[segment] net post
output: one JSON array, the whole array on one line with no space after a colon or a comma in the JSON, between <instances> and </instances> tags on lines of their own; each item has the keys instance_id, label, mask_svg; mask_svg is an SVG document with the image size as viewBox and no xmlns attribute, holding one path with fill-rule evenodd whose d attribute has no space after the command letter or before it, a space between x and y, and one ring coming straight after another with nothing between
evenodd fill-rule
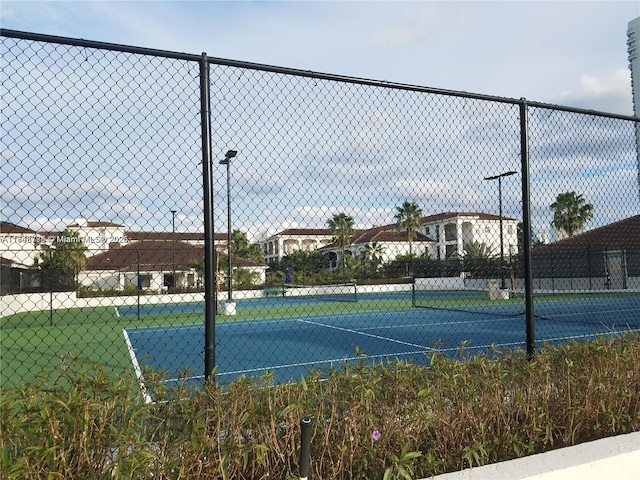
<instances>
[{"instance_id":1,"label":"net post","mask_svg":"<svg viewBox=\"0 0 640 480\"><path fill-rule=\"evenodd\" d=\"M413 283L412 286L412 293L411 297L412 307L415 308L416 306L416 298L415 283Z\"/></svg>"},{"instance_id":2,"label":"net post","mask_svg":"<svg viewBox=\"0 0 640 480\"><path fill-rule=\"evenodd\" d=\"M415 277L413 277L411 283L411 292L412 292L411 296L412 308L416 308L416 286Z\"/></svg>"},{"instance_id":3,"label":"net post","mask_svg":"<svg viewBox=\"0 0 640 480\"><path fill-rule=\"evenodd\" d=\"M300 420L301 432L301 441L299 467L299 480L307 480L309 475L310 451L311 428L313 423L313 417L306 416Z\"/></svg>"}]
</instances>

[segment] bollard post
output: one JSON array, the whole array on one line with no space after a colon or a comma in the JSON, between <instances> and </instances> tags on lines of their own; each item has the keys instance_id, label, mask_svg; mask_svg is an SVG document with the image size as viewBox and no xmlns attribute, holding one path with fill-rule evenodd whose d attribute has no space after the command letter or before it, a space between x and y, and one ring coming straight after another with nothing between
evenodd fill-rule
<instances>
[{"instance_id":1,"label":"bollard post","mask_svg":"<svg viewBox=\"0 0 640 480\"><path fill-rule=\"evenodd\" d=\"M308 480L310 456L310 449L311 429L314 418L306 416L300 420L301 430L301 442L299 468L299 480Z\"/></svg>"}]
</instances>

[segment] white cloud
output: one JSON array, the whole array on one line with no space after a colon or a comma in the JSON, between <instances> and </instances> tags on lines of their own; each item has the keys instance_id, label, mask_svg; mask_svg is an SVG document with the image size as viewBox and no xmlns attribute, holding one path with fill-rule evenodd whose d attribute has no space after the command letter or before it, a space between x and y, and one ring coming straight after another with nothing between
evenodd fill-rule
<instances>
[{"instance_id":1,"label":"white cloud","mask_svg":"<svg viewBox=\"0 0 640 480\"><path fill-rule=\"evenodd\" d=\"M396 25L372 36L372 44L377 47L387 49L396 49L419 42L428 36L430 27L441 18L442 9L441 4L434 3L422 7L418 12L405 13L399 21L396 21Z\"/></svg>"},{"instance_id":2,"label":"white cloud","mask_svg":"<svg viewBox=\"0 0 640 480\"><path fill-rule=\"evenodd\" d=\"M626 62L625 23L638 13L625 2L461 2L168 2L3 2L3 27L193 53L207 51L210 55L348 75L565 104L620 113L631 113L631 88ZM222 108L223 119L244 109L255 113L226 128L214 128L215 146L233 144L241 153L232 175L237 225L249 226L252 237L290 225L324 227L331 214L346 210L360 227L393 222L394 203L406 196L416 199L426 213L488 205L494 208L492 190L481 182L482 177L519 167L517 108L442 96L422 96L366 87L355 89L327 81L299 80L274 76L257 81L258 74L231 70L224 83L236 89L222 98L213 93L214 108ZM13 167L3 194L23 217L35 204L30 198L56 200L43 212L72 216L83 202L94 202L86 209L98 215L119 215L143 228L167 228L167 202L178 201L181 223L202 227L200 171L188 173L194 162L157 171L147 158L171 158L167 151L198 158L197 125L181 136L152 126L139 120L140 132L127 129L134 121L128 107L118 110L114 88L127 79L107 70L99 82L114 101L100 107L94 117L99 125L114 125L94 132L103 144L86 135L81 151L74 149L67 168L53 168L51 160L64 156L48 147L51 110L26 125L40 124L40 149L22 155L22 160L47 163L35 177L6 149L1 158ZM573 145L588 137L582 130L576 135L563 134L563 124L558 123L531 142L549 141L546 156L531 166L547 178L562 176L553 187L561 188L579 174L576 163L596 169L604 157L579 152ZM216 229L225 228L225 175L215 171ZM72 191L67 199L45 190L37 181L51 181ZM618 141L605 132L588 131L589 140L603 147ZM135 146L160 135L164 147L138 151ZM121 173L109 172L108 161L122 155ZM32 71L46 73L49 64L40 60ZM58 82L71 97L66 71ZM84 165L71 181L69 174L56 180L59 171L73 172ZM93 174L95 160L105 168ZM136 181L151 185L148 189L133 186ZM242 102L232 103L233 95L243 95ZM505 198L518 199L505 187ZM198 118L185 108L183 117ZM41 87L51 89L51 78ZM185 85L176 81L174 92Z\"/></svg>"},{"instance_id":3,"label":"white cloud","mask_svg":"<svg viewBox=\"0 0 640 480\"><path fill-rule=\"evenodd\" d=\"M594 74L584 73L580 75L575 86L572 90L566 90L558 94L547 97L548 102L590 109L633 115L633 106L630 71L626 68L619 68L611 73L599 76Z\"/></svg>"}]
</instances>

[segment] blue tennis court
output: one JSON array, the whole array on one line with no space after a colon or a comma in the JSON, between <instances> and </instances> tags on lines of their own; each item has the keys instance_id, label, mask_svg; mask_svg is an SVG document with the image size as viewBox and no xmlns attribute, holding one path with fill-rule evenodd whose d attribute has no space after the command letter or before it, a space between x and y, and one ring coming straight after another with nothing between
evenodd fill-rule
<instances>
[{"instance_id":1,"label":"blue tennis court","mask_svg":"<svg viewBox=\"0 0 640 480\"><path fill-rule=\"evenodd\" d=\"M465 309L419 308L297 316L267 320L220 321L216 327L216 381L226 383L241 375L257 376L270 371L278 382L297 380L311 369L341 368L344 362L404 360L427 364L430 353L437 351L454 354L463 343L465 350L473 354L487 351L492 348L525 348L525 320L522 303L512 302L465 307ZM539 346L542 342L562 342L571 339L586 339L598 335L639 329L640 302L637 296L625 298L602 298L594 297L578 300L547 301L536 304L536 340ZM201 382L204 377L204 325L126 329L125 334L134 364L165 371L170 383L181 380Z\"/></svg>"}]
</instances>

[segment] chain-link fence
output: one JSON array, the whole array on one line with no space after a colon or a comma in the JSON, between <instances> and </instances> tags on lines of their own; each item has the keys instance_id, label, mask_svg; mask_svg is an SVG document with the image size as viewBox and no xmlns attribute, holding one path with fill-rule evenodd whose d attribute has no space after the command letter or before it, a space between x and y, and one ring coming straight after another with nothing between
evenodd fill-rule
<instances>
[{"instance_id":1,"label":"chain-link fence","mask_svg":"<svg viewBox=\"0 0 640 480\"><path fill-rule=\"evenodd\" d=\"M219 60L207 57L48 37L3 30L2 139L2 300L2 384L25 381L69 355L142 377L145 367L166 372L168 380L200 382L214 370L218 381L270 372L284 382L313 369L340 367L344 362L402 360L426 363L432 350L455 353L461 345L477 354L495 348L524 348L530 353L541 343L639 329L640 317L640 215L635 119L529 102Z\"/></svg>"}]
</instances>

